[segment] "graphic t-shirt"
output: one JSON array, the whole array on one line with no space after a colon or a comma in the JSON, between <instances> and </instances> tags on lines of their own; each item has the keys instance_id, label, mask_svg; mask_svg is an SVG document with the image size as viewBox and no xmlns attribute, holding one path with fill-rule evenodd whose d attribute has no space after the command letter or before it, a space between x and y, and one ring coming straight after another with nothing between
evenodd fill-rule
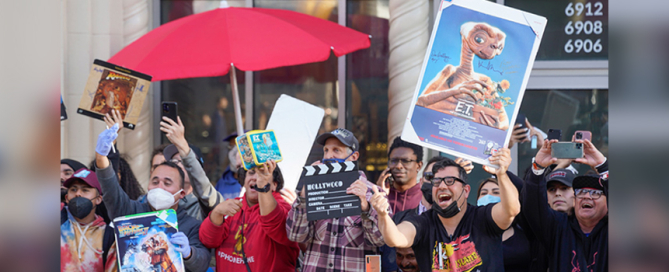
<instances>
[{"instance_id":1,"label":"graphic t-shirt","mask_svg":"<svg viewBox=\"0 0 669 272\"><path fill-rule=\"evenodd\" d=\"M440 220L436 211L430 209L419 216L413 216L405 219L416 227L416 234L412 247L415 253L418 265L421 271L477 272L488 271L503 271L502 236L503 230L498 227L492 217L492 205L480 206L473 206L468 204L466 212L457 227L453 235L449 235Z\"/></svg>"}]
</instances>

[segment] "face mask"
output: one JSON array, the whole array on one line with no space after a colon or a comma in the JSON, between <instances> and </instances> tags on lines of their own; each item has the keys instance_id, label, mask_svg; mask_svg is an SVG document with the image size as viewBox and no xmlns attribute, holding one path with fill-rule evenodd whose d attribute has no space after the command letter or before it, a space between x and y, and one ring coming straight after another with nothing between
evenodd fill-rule
<instances>
[{"instance_id":1,"label":"face mask","mask_svg":"<svg viewBox=\"0 0 669 272\"><path fill-rule=\"evenodd\" d=\"M169 208L178 202L174 200L174 196L180 193L183 189L180 190L174 194L172 194L165 190L161 188L155 188L148 191L147 198L149 203L154 209L159 210L164 210Z\"/></svg>"},{"instance_id":2,"label":"face mask","mask_svg":"<svg viewBox=\"0 0 669 272\"><path fill-rule=\"evenodd\" d=\"M328 159L322 159L321 162L324 163L336 163L334 162L340 163L344 163L346 160L347 159L355 153L355 151L354 151L345 158L343 159L334 158Z\"/></svg>"},{"instance_id":3,"label":"face mask","mask_svg":"<svg viewBox=\"0 0 669 272\"><path fill-rule=\"evenodd\" d=\"M477 200L477 206L483 206L487 205L491 203L497 203L501 201L501 198L497 196L489 195L485 195Z\"/></svg>"},{"instance_id":4,"label":"face mask","mask_svg":"<svg viewBox=\"0 0 669 272\"><path fill-rule=\"evenodd\" d=\"M236 145L228 152L229 164L230 170L234 173L236 173L238 170L237 164L239 163L239 154Z\"/></svg>"},{"instance_id":5,"label":"face mask","mask_svg":"<svg viewBox=\"0 0 669 272\"><path fill-rule=\"evenodd\" d=\"M68 204L68 208L70 212L74 217L78 219L82 219L89 215L92 210L94 205L93 204L91 200L84 197L77 197L70 199Z\"/></svg>"},{"instance_id":6,"label":"face mask","mask_svg":"<svg viewBox=\"0 0 669 272\"><path fill-rule=\"evenodd\" d=\"M464 187L460 196L457 200L452 202L449 206L444 209L441 208L438 204L436 205L432 205L432 209L433 209L441 216L445 218L450 218L458 214L461 210L457 203L464 193ZM466 204L466 201L465 203L462 204Z\"/></svg>"},{"instance_id":7,"label":"face mask","mask_svg":"<svg viewBox=\"0 0 669 272\"><path fill-rule=\"evenodd\" d=\"M432 184L428 182L424 182L421 186L421 191L423 195L423 196L428 203L432 205L433 204L432 191L433 186Z\"/></svg>"}]
</instances>

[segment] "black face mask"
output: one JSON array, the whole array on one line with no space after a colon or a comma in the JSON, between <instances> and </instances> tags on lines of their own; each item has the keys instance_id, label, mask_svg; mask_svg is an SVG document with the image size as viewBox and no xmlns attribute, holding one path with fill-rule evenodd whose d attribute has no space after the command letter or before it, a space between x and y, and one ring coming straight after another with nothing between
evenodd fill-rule
<instances>
[{"instance_id":1,"label":"black face mask","mask_svg":"<svg viewBox=\"0 0 669 272\"><path fill-rule=\"evenodd\" d=\"M433 209L441 216L445 218L449 218L453 217L459 213L461 209L460 208L457 204L457 203L462 196L464 192L464 187L460 196L457 200L452 202L449 206L444 209L441 208L438 204L436 205L432 205L432 209Z\"/></svg>"},{"instance_id":2,"label":"black face mask","mask_svg":"<svg viewBox=\"0 0 669 272\"><path fill-rule=\"evenodd\" d=\"M69 200L68 207L69 211L75 218L80 219L84 218L89 215L92 210L94 206L91 200L83 197L76 197L74 198Z\"/></svg>"},{"instance_id":3,"label":"black face mask","mask_svg":"<svg viewBox=\"0 0 669 272\"><path fill-rule=\"evenodd\" d=\"M434 202L432 196L432 190L433 186L432 184L428 182L424 182L421 186L421 189L423 196L428 203L432 205Z\"/></svg>"}]
</instances>

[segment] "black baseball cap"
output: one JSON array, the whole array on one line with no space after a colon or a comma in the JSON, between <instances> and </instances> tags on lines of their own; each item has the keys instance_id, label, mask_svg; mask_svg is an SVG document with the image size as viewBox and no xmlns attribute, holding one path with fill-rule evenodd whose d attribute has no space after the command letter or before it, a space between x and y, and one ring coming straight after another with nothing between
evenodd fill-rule
<instances>
[{"instance_id":1,"label":"black baseball cap","mask_svg":"<svg viewBox=\"0 0 669 272\"><path fill-rule=\"evenodd\" d=\"M358 151L359 147L359 142L355 137L353 133L348 130L342 128L338 128L330 132L319 135L316 139L316 142L321 145L325 145L326 140L332 137L336 137L340 142L349 147L354 151Z\"/></svg>"},{"instance_id":2,"label":"black baseball cap","mask_svg":"<svg viewBox=\"0 0 669 272\"><path fill-rule=\"evenodd\" d=\"M224 142L228 142L228 141L236 139L238 136L237 132L233 132L233 133L229 135L223 139ZM244 133L246 133L250 130L244 130Z\"/></svg>"},{"instance_id":3,"label":"black baseball cap","mask_svg":"<svg viewBox=\"0 0 669 272\"><path fill-rule=\"evenodd\" d=\"M556 181L561 183L569 187L573 187L573 183L575 176L571 170L565 169L558 169L548 174L547 179L547 183L552 181Z\"/></svg>"},{"instance_id":4,"label":"black baseball cap","mask_svg":"<svg viewBox=\"0 0 669 272\"><path fill-rule=\"evenodd\" d=\"M163 155L167 161L170 161L173 157L175 155L179 153L178 149L177 148L174 144L169 144L163 151ZM203 167L204 162L202 154L199 148L195 146L189 144L190 149L191 148L192 152L194 152L197 159Z\"/></svg>"},{"instance_id":5,"label":"black baseball cap","mask_svg":"<svg viewBox=\"0 0 669 272\"><path fill-rule=\"evenodd\" d=\"M573 189L576 190L576 189L589 188L595 189L603 191L605 196L608 196L608 180L602 179L597 175L585 175L574 178L573 185Z\"/></svg>"}]
</instances>

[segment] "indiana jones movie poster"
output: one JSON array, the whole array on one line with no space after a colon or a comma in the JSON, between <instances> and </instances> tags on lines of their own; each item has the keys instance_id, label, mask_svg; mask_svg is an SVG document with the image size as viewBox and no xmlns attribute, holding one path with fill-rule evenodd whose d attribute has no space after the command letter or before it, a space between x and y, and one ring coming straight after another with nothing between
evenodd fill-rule
<instances>
[{"instance_id":1,"label":"indiana jones movie poster","mask_svg":"<svg viewBox=\"0 0 669 272\"><path fill-rule=\"evenodd\" d=\"M486 158L506 145L510 138L515 120L547 21L542 17L501 5L482 0L451 1L443 1L435 21L434 28L401 137L404 140L459 157L465 158L480 164L492 166Z\"/></svg>"},{"instance_id":2,"label":"indiana jones movie poster","mask_svg":"<svg viewBox=\"0 0 669 272\"><path fill-rule=\"evenodd\" d=\"M112 109L120 112L125 127L134 129L140 114L145 99L148 92L151 80L150 76L99 60L95 60L88 78L82 98L77 111L78 113L102 120L105 114L111 114Z\"/></svg>"}]
</instances>

